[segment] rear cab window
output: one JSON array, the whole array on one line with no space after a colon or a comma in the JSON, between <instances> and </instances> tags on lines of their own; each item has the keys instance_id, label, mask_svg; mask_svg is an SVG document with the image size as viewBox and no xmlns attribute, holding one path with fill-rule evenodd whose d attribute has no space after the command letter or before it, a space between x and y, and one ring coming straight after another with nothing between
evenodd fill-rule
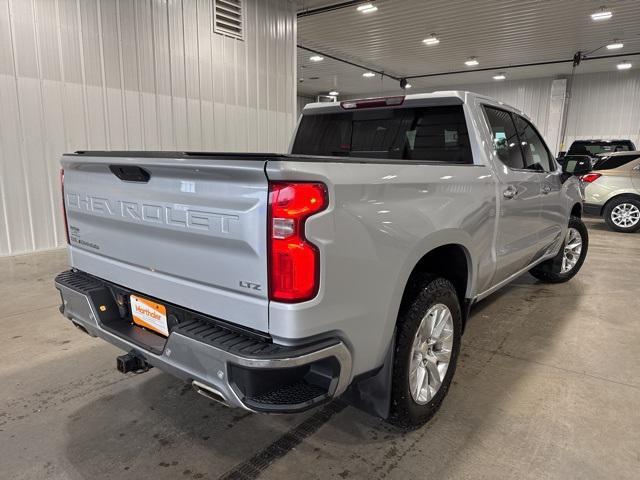
<instances>
[{"instance_id":1,"label":"rear cab window","mask_svg":"<svg viewBox=\"0 0 640 480\"><path fill-rule=\"evenodd\" d=\"M617 141L605 141L590 140L586 141L574 141L571 145L566 155L586 155L595 156L599 154L603 154L612 153L620 151L632 151L636 149L632 142L623 140Z\"/></svg>"},{"instance_id":2,"label":"rear cab window","mask_svg":"<svg viewBox=\"0 0 640 480\"><path fill-rule=\"evenodd\" d=\"M292 154L303 155L385 159L458 164L472 164L473 160L463 108L459 105L387 109L368 109L340 112L311 114L303 115L292 149Z\"/></svg>"}]
</instances>

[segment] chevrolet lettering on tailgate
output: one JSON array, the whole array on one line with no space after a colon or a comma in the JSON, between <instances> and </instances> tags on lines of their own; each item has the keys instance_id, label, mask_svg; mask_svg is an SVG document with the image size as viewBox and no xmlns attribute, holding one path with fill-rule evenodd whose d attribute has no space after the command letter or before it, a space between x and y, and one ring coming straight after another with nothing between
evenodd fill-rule
<instances>
[{"instance_id":1,"label":"chevrolet lettering on tailgate","mask_svg":"<svg viewBox=\"0 0 640 480\"><path fill-rule=\"evenodd\" d=\"M239 216L203 209L193 209L186 206L174 205L173 206L122 200L114 200L97 196L67 192L66 197L67 208L81 210L93 214L105 216L119 217L128 221L154 223L183 228L208 231L225 234L232 234L233 224L239 222Z\"/></svg>"}]
</instances>

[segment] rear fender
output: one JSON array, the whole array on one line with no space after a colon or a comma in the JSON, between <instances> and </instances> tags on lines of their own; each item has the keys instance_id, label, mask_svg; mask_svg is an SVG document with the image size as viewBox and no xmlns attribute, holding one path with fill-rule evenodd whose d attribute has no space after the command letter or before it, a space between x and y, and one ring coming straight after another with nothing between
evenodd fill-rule
<instances>
[{"instance_id":1,"label":"rear fender","mask_svg":"<svg viewBox=\"0 0 640 480\"><path fill-rule=\"evenodd\" d=\"M467 259L467 268L468 274L465 298L469 299L474 297L476 290L477 266L471 259L472 243L472 239L465 231L456 229L445 229L433 233L425 238L415 246L406 258L395 286L387 318L391 319L386 332L387 338L391 337L394 331L403 295L410 276L419 261L427 254L436 248L451 244L460 246L464 249ZM460 306L465 311L464 305Z\"/></svg>"}]
</instances>

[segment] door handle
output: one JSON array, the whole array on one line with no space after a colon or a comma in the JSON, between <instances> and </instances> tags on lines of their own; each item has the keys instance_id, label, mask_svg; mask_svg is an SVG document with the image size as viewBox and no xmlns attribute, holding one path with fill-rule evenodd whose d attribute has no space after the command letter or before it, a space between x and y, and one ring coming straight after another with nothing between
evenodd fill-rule
<instances>
[{"instance_id":1,"label":"door handle","mask_svg":"<svg viewBox=\"0 0 640 480\"><path fill-rule=\"evenodd\" d=\"M517 189L513 186L508 186L503 192L503 196L507 199L511 199L515 197L518 193Z\"/></svg>"},{"instance_id":2,"label":"door handle","mask_svg":"<svg viewBox=\"0 0 640 480\"><path fill-rule=\"evenodd\" d=\"M547 184L544 184L542 187L542 192L543 194L547 194L551 192L551 186Z\"/></svg>"}]
</instances>

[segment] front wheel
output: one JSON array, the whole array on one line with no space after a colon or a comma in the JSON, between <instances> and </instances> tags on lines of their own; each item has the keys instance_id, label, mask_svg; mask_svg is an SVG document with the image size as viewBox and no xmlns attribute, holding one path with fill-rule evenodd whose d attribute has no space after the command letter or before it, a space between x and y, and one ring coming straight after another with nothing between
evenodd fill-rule
<instances>
[{"instance_id":1,"label":"front wheel","mask_svg":"<svg viewBox=\"0 0 640 480\"><path fill-rule=\"evenodd\" d=\"M588 248L588 232L586 227L580 218L572 216L570 219L564 243L558 254L553 258L541 263L529 271L537 279L546 283L559 283L568 281L577 274L585 260Z\"/></svg>"},{"instance_id":2,"label":"front wheel","mask_svg":"<svg viewBox=\"0 0 640 480\"><path fill-rule=\"evenodd\" d=\"M392 387L392 406L390 422L403 428L415 428L427 422L437 411L446 395L455 371L460 342L462 319L460 304L455 288L448 280L428 275L421 279L416 286L416 292L407 307L401 313L398 320Z\"/></svg>"}]
</instances>

